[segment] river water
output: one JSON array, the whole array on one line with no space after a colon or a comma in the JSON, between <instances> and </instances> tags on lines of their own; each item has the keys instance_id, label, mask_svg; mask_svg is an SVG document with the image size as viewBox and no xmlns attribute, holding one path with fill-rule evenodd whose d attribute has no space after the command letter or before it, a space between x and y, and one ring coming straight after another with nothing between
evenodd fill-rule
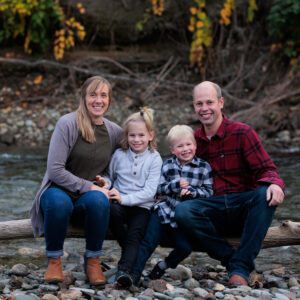
<instances>
[{"instance_id":1,"label":"river water","mask_svg":"<svg viewBox=\"0 0 300 300\"><path fill-rule=\"evenodd\" d=\"M47 149L30 150L15 148L5 148L0 150L0 221L14 220L28 218L32 200L41 182L46 165ZM286 186L286 197L284 203L277 209L274 220L272 225L277 225L280 221L289 220L300 222L300 149L293 149L270 154L273 160L277 166ZM300 246L286 246L262 250L256 260L256 265L258 270L269 269L278 266L285 266L289 269L300 272ZM36 258L32 257L27 258L22 257L17 253L20 248L27 247L36 249L41 252L44 248L44 241L42 237L38 239L23 239L7 241L0 241L0 264L4 264L11 265L15 263L22 263L30 261L39 264L43 264L45 260L41 255L36 255ZM84 244L82 239L67 239L65 245L65 250L73 252L75 248L83 252ZM115 242L106 241L104 247L104 252L114 248L118 247ZM203 254L199 254L199 257L196 258L200 263L215 262Z\"/></svg>"}]
</instances>

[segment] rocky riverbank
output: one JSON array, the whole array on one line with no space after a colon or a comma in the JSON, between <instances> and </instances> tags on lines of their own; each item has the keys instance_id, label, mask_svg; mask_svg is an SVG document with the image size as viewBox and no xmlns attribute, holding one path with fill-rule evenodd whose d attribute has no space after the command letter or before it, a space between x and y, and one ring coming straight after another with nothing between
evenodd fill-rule
<instances>
[{"instance_id":1,"label":"rocky riverbank","mask_svg":"<svg viewBox=\"0 0 300 300\"><path fill-rule=\"evenodd\" d=\"M65 101L59 101L55 104L50 106L39 103L27 105L21 105L8 106L1 110L0 121L0 146L12 146L39 147L47 146L58 119L63 115L69 112L74 111L77 107L77 101L74 95L70 95ZM196 128L199 126L191 103L183 102L178 101L176 104L169 102L160 103L154 102L147 104L155 110L155 116L156 134L159 142L163 142L168 131L174 124L188 124ZM260 133L263 144L269 149L285 149L300 148L300 129L291 131L287 130L280 131L274 136L270 138L265 137L263 132ZM137 110L132 108L133 101L128 97L125 101L122 99L115 99L112 103L106 115L107 118L121 125L127 116ZM6 87L5 93L14 92Z\"/></svg>"},{"instance_id":2,"label":"rocky riverbank","mask_svg":"<svg viewBox=\"0 0 300 300\"><path fill-rule=\"evenodd\" d=\"M106 269L105 274L109 283L101 287L102 288L90 286L80 264L69 263L64 260L64 282L57 285L44 283L44 271L46 270L31 263L25 265L20 263L8 268L0 265L0 299L31 300L44 299L42 300L71 299L79 299L120 300L124 299L131 300L146 300L157 299L161 300L208 299L215 299L234 300L245 299L249 300L253 299L270 300L279 299L283 300L296 299L300 299L300 275L287 270L283 267L270 270L259 273L253 272L250 278L250 286L243 286L231 288L227 287L228 276L224 268L218 265L213 266L209 264L201 265L195 265L187 263L183 265L179 265L175 270L169 269L162 279L150 281L142 280L139 287L134 286L127 290L120 289L114 282L113 284L116 264L112 262L104 263ZM152 258L150 265L147 266L146 273L150 270L157 261L157 258Z\"/></svg>"}]
</instances>

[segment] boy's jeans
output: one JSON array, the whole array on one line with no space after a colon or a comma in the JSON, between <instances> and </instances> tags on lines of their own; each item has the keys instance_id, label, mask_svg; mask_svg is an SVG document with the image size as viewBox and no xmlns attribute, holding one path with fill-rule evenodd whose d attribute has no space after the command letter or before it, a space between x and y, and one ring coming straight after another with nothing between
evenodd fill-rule
<instances>
[{"instance_id":1,"label":"boy's jeans","mask_svg":"<svg viewBox=\"0 0 300 300\"><path fill-rule=\"evenodd\" d=\"M242 276L247 280L251 271L255 269L254 259L258 254L265 236L274 216L275 206L269 207L266 198L266 194L267 186L262 186L253 191L216 196L186 201L177 205L175 212L175 219L187 234L190 234L192 238L197 240L198 247L207 252L209 256L218 260L227 268L230 276L234 274ZM237 250L231 246L224 237L232 236L241 236L240 244Z\"/></svg>"},{"instance_id":2,"label":"boy's jeans","mask_svg":"<svg viewBox=\"0 0 300 300\"><path fill-rule=\"evenodd\" d=\"M68 226L70 222L80 225L84 225L86 240L86 257L99 257L101 254L102 245L108 228L110 210L109 209L109 202L106 196L101 191L90 191L83 194L73 203L70 197L62 190L58 188L49 188L41 195L41 206L44 218L44 227L46 246L46 256L49 257L57 258L63 255L63 245L66 235Z\"/></svg>"},{"instance_id":3,"label":"boy's jeans","mask_svg":"<svg viewBox=\"0 0 300 300\"><path fill-rule=\"evenodd\" d=\"M175 247L169 255L165 260L167 266L171 268L175 268L179 263L191 253L192 247L185 237L180 232L177 228L173 228L168 224L161 224L161 221L156 212L155 211L151 213L149 222L147 228L146 233L139 247L137 258L133 268L132 273L137 277L135 278L140 279L143 270L148 259L159 244L170 235L171 235L175 243Z\"/></svg>"}]
</instances>

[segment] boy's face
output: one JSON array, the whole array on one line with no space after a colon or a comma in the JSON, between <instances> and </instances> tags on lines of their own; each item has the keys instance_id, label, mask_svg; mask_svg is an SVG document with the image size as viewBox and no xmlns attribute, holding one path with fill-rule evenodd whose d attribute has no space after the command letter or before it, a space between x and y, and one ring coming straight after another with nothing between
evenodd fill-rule
<instances>
[{"instance_id":1,"label":"boy's face","mask_svg":"<svg viewBox=\"0 0 300 300\"><path fill-rule=\"evenodd\" d=\"M183 165L191 161L195 155L196 149L196 145L192 138L188 137L186 138L178 138L180 139L174 141L170 147L170 151L176 156Z\"/></svg>"}]
</instances>

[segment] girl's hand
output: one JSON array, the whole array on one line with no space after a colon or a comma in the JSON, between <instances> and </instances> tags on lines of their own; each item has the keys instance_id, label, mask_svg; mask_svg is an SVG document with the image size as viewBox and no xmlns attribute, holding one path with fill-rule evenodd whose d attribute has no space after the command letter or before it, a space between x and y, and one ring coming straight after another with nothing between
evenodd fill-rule
<instances>
[{"instance_id":1,"label":"girl's hand","mask_svg":"<svg viewBox=\"0 0 300 300\"><path fill-rule=\"evenodd\" d=\"M109 199L110 201L115 200L117 200L120 205L121 203L121 196L119 192L119 191L114 188L113 187L110 191L109 189Z\"/></svg>"},{"instance_id":2,"label":"girl's hand","mask_svg":"<svg viewBox=\"0 0 300 300\"><path fill-rule=\"evenodd\" d=\"M189 186L189 182L188 181L184 179L180 179L180 188L187 188Z\"/></svg>"},{"instance_id":3,"label":"girl's hand","mask_svg":"<svg viewBox=\"0 0 300 300\"><path fill-rule=\"evenodd\" d=\"M100 187L97 185L93 184L91 187L90 191L99 191L105 194L105 195L109 200L109 193L108 193L109 191L105 188Z\"/></svg>"},{"instance_id":4,"label":"girl's hand","mask_svg":"<svg viewBox=\"0 0 300 300\"><path fill-rule=\"evenodd\" d=\"M107 181L102 177L100 175L96 175L95 180L93 183L96 185L99 185L97 186L102 187L108 189L109 185Z\"/></svg>"},{"instance_id":5,"label":"girl's hand","mask_svg":"<svg viewBox=\"0 0 300 300\"><path fill-rule=\"evenodd\" d=\"M180 193L180 197L182 197L186 195L192 195L192 192L186 189L182 189Z\"/></svg>"}]
</instances>

